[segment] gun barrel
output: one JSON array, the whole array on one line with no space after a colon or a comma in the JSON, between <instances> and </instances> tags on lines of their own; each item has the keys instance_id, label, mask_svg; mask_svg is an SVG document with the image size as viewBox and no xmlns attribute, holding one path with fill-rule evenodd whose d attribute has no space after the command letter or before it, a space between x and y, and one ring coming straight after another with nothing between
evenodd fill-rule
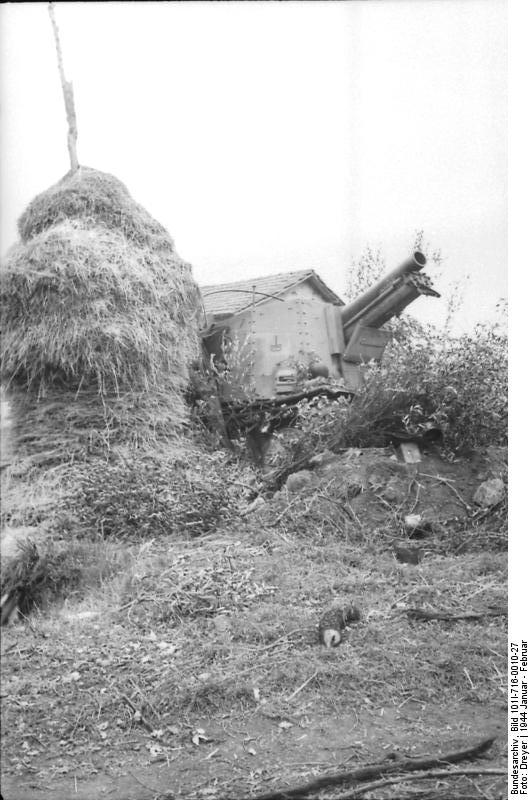
<instances>
[{"instance_id":1,"label":"gun barrel","mask_svg":"<svg viewBox=\"0 0 530 800\"><path fill-rule=\"evenodd\" d=\"M370 305L390 286L398 279L409 274L420 271L426 265L427 260L424 254L417 249L406 261L388 273L373 286L341 310L342 323L345 328L355 321L363 311Z\"/></svg>"}]
</instances>

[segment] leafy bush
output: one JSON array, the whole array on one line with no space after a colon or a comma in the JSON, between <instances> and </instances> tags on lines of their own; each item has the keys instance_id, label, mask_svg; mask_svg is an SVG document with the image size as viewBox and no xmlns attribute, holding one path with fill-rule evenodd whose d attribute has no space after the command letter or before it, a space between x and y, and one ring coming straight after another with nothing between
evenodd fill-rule
<instances>
[{"instance_id":1,"label":"leafy bush","mask_svg":"<svg viewBox=\"0 0 530 800\"><path fill-rule=\"evenodd\" d=\"M479 324L472 333L451 337L434 329L425 328L407 337L396 337L388 347L381 366L367 365L364 371L364 383L354 398L331 400L323 396L298 403L298 424L305 434L288 445L287 460L299 465L320 450L352 446L364 447L385 445L388 431L400 430L415 436L435 427L441 429L447 454L461 453L490 444L507 445L507 346L506 335L502 324Z\"/></svg>"},{"instance_id":2,"label":"leafy bush","mask_svg":"<svg viewBox=\"0 0 530 800\"><path fill-rule=\"evenodd\" d=\"M420 433L433 424L442 430L446 447L454 453L490 444L503 445L507 444L507 397L508 383L506 334L500 324L479 324L472 332L453 337L431 331L425 339L417 337L390 347L380 370L372 369L367 377L362 393L372 409L389 406L394 417L399 417L408 433Z\"/></svg>"},{"instance_id":3,"label":"leafy bush","mask_svg":"<svg viewBox=\"0 0 530 800\"><path fill-rule=\"evenodd\" d=\"M503 445L507 444L507 392L508 382L507 359L506 308L504 301L497 303L498 317L496 321L477 325L472 332L456 336L450 333L454 315L461 303L463 284L452 286L445 300L446 318L442 329L420 323L408 314L392 319L384 326L392 335L381 365L369 364L363 370L363 385L353 399L330 400L322 397L300 403L298 407L298 419L305 436L292 444L290 459L298 464L318 450L343 446L380 446L385 443L385 432L395 429L417 436L433 426L442 430L447 453L452 454L491 444ZM364 291L384 274L386 267L380 250L367 247L348 275L348 293L350 300ZM426 253L437 269L443 259L438 251L429 253L422 231L417 231L413 247Z\"/></svg>"}]
</instances>

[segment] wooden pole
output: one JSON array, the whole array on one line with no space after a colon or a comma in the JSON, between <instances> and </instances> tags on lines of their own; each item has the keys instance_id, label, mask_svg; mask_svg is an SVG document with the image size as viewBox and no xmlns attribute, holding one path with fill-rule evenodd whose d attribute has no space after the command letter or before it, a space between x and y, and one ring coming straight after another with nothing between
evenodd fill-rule
<instances>
[{"instance_id":1,"label":"wooden pole","mask_svg":"<svg viewBox=\"0 0 530 800\"><path fill-rule=\"evenodd\" d=\"M62 86L64 100L68 127L68 134L67 141L70 160L70 171L75 172L79 167L76 145L77 141L77 128L73 90L73 86L71 82L67 82L65 76L58 28L55 16L55 2L49 2L48 9L53 30L56 48L59 72Z\"/></svg>"}]
</instances>

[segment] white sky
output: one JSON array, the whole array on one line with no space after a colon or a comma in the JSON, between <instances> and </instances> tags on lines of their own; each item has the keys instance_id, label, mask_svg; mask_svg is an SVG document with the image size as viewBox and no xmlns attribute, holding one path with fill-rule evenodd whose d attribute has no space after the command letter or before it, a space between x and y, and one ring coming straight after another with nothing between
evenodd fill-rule
<instances>
[{"instance_id":1,"label":"white sky","mask_svg":"<svg viewBox=\"0 0 530 800\"><path fill-rule=\"evenodd\" d=\"M389 269L408 255L416 229L424 228L428 242L446 258L437 288L447 292L449 284L468 273L459 328L490 316L498 299L507 293L507 132L506 3L502 0L367 0L363 2L301 2L58 3L56 8L67 78L73 82L79 131L79 162L116 175L139 201L170 230L180 255L192 263L198 283L212 283L293 269L314 268L337 293L344 291L346 269L368 244L382 247ZM45 3L1 5L2 254L16 239L16 220L33 196L58 180L68 169L65 116L51 28ZM410 308L419 318L440 321L443 305L435 300L421 299Z\"/></svg>"}]
</instances>

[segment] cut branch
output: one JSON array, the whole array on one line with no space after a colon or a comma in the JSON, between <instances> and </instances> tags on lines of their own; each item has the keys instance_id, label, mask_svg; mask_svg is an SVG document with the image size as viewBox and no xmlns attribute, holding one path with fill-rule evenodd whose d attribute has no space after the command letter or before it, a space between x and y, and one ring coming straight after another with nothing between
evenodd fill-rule
<instances>
[{"instance_id":1,"label":"cut branch","mask_svg":"<svg viewBox=\"0 0 530 800\"><path fill-rule=\"evenodd\" d=\"M408 772L418 772L432 769L477 758L485 753L495 741L495 737L491 737L466 750L431 758L405 760L398 763L381 764L361 768L354 771L333 774L321 777L304 784L258 795L252 800L291 800L308 796L328 787L336 787L347 784L358 783L378 779L384 775Z\"/></svg>"},{"instance_id":2,"label":"cut branch","mask_svg":"<svg viewBox=\"0 0 530 800\"><path fill-rule=\"evenodd\" d=\"M67 140L70 162L71 172L75 172L79 167L76 145L77 141L77 126L74 100L73 87L72 83L67 81L65 76L63 62L58 26L55 17L55 2L49 2L48 9L53 30L56 48L58 65L62 88L67 120L68 126L68 135Z\"/></svg>"},{"instance_id":3,"label":"cut branch","mask_svg":"<svg viewBox=\"0 0 530 800\"><path fill-rule=\"evenodd\" d=\"M491 617L503 616L507 615L507 610L501 608L480 613L466 613L458 615L453 615L440 612L436 612L425 609L413 608L404 609L404 611L410 619L417 621L432 621L434 620L452 622L466 620L479 620Z\"/></svg>"},{"instance_id":4,"label":"cut branch","mask_svg":"<svg viewBox=\"0 0 530 800\"><path fill-rule=\"evenodd\" d=\"M405 782L433 779L437 779L456 778L464 776L505 776L507 770L492 768L485 769L475 768L451 770L432 770L416 775L404 774L393 778L389 778L371 782L348 793L335 796L334 800L356 800L368 793L385 786Z\"/></svg>"}]
</instances>

